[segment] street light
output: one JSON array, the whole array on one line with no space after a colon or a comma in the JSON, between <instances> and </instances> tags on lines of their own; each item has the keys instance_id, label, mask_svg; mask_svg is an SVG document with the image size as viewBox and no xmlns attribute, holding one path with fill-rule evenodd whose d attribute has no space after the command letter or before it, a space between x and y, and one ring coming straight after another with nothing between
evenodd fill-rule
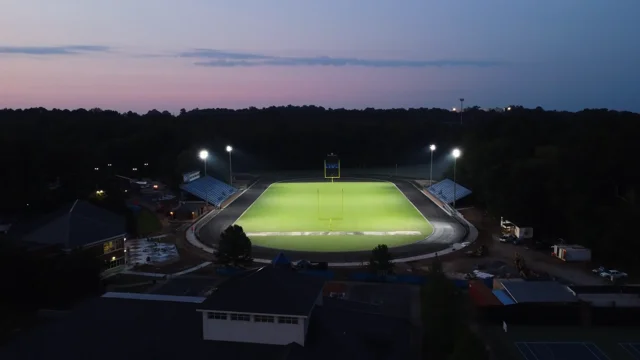
<instances>
[{"instance_id":1,"label":"street light","mask_svg":"<svg viewBox=\"0 0 640 360\"><path fill-rule=\"evenodd\" d=\"M206 179L207 173L207 159L209 155L207 150L201 150L199 153L199 158L203 160L204 164L204 175ZM209 190L207 185L205 191L205 204L209 203L208 190Z\"/></svg>"},{"instance_id":2,"label":"street light","mask_svg":"<svg viewBox=\"0 0 640 360\"><path fill-rule=\"evenodd\" d=\"M430 170L430 181L429 186L433 185L432 184L432 178L433 160L433 153L436 149L436 145L434 144L433 144L429 146L429 148L431 152Z\"/></svg>"},{"instance_id":3,"label":"street light","mask_svg":"<svg viewBox=\"0 0 640 360\"><path fill-rule=\"evenodd\" d=\"M454 158L454 184L453 203L453 208L455 212L456 198L456 189L457 185L456 180L456 172L457 158L461 156L461 152L459 149L455 148L452 153L452 154Z\"/></svg>"},{"instance_id":4,"label":"street light","mask_svg":"<svg viewBox=\"0 0 640 360\"><path fill-rule=\"evenodd\" d=\"M231 153L233 149L232 146L228 145L227 147L226 145L226 150L229 154L229 184L232 185L232 164Z\"/></svg>"}]
</instances>

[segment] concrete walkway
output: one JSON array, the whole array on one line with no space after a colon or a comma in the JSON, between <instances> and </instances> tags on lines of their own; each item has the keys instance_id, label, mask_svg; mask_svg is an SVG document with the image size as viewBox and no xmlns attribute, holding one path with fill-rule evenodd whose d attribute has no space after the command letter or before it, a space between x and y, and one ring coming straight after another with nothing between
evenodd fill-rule
<instances>
[{"instance_id":1,"label":"concrete walkway","mask_svg":"<svg viewBox=\"0 0 640 360\"><path fill-rule=\"evenodd\" d=\"M443 206L440 201L430 194L425 193L422 189L419 189L421 193L427 197L438 206L442 208L447 214L454 216L459 220L465 223L469 230L465 242L454 244L448 248L437 252L410 257L393 259L392 263L399 263L417 261L433 258L438 255L445 255L459 250L467 246L472 243L477 239L478 233L477 229L470 223L459 213L451 208L447 209L447 206ZM200 242L196 234L200 228L220 212L217 212L211 216L208 214L195 222L185 233L185 237L190 244L208 253L214 254L214 249ZM342 263L329 263L328 266L333 267L358 267L362 266L362 262L344 262ZM260 264L270 264L273 259L253 259L254 262ZM249 187L241 193L238 197L240 197ZM455 215L451 214L455 211Z\"/></svg>"},{"instance_id":2,"label":"concrete walkway","mask_svg":"<svg viewBox=\"0 0 640 360\"><path fill-rule=\"evenodd\" d=\"M174 273L170 274L157 273L145 272L140 272L128 270L122 272L119 274L124 274L144 276L149 277L160 278L164 278L168 279L176 277L193 272L208 266L212 264L209 260L196 266Z\"/></svg>"}]
</instances>

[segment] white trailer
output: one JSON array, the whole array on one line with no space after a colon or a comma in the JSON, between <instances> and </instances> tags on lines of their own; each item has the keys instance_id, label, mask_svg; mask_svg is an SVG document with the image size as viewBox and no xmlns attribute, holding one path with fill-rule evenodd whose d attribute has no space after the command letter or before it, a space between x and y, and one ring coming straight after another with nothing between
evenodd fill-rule
<instances>
[{"instance_id":1,"label":"white trailer","mask_svg":"<svg viewBox=\"0 0 640 360\"><path fill-rule=\"evenodd\" d=\"M525 239L529 239L533 238L533 227L520 227L509 221L501 217L500 224L503 236L513 236L519 240Z\"/></svg>"},{"instance_id":2,"label":"white trailer","mask_svg":"<svg viewBox=\"0 0 640 360\"><path fill-rule=\"evenodd\" d=\"M591 261L591 250L582 246L576 245L555 245L552 247L553 251L552 256L556 257L561 260L568 262L587 262Z\"/></svg>"}]
</instances>

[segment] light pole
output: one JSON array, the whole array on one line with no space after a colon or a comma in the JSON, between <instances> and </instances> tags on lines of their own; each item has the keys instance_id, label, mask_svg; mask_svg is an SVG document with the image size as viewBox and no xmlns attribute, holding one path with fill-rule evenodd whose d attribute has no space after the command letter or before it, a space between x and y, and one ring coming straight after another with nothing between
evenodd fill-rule
<instances>
[{"instance_id":1,"label":"light pole","mask_svg":"<svg viewBox=\"0 0 640 360\"><path fill-rule=\"evenodd\" d=\"M456 172L457 158L461 156L461 152L459 149L455 148L452 153L452 154L454 158L454 184L453 203L453 208L455 212L456 198L456 189L457 185L456 180Z\"/></svg>"},{"instance_id":2,"label":"light pole","mask_svg":"<svg viewBox=\"0 0 640 360\"><path fill-rule=\"evenodd\" d=\"M464 109L463 105L464 99L465 98L460 98L461 105L460 110L460 120L462 126L462 121Z\"/></svg>"},{"instance_id":3,"label":"light pole","mask_svg":"<svg viewBox=\"0 0 640 360\"><path fill-rule=\"evenodd\" d=\"M433 160L433 154L436 149L436 145L432 144L429 148L431 153L430 159L431 157L430 164L430 181L429 186L433 185L432 184L432 178Z\"/></svg>"},{"instance_id":4,"label":"light pole","mask_svg":"<svg viewBox=\"0 0 640 360\"><path fill-rule=\"evenodd\" d=\"M207 159L209 155L207 150L201 150L199 153L199 158L203 160L204 164L204 175L206 179L207 173ZM209 201L208 190L209 190L207 185L205 191L205 205L208 205Z\"/></svg>"},{"instance_id":5,"label":"light pole","mask_svg":"<svg viewBox=\"0 0 640 360\"><path fill-rule=\"evenodd\" d=\"M229 156L229 184L232 185L232 168L231 153L233 149L229 144L227 147L226 145L226 151L228 152Z\"/></svg>"}]
</instances>

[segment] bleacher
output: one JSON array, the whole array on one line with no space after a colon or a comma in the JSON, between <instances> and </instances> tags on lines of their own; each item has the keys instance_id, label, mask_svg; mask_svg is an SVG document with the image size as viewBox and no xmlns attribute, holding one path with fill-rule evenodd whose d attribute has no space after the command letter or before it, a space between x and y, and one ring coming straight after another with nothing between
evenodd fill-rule
<instances>
[{"instance_id":1,"label":"bleacher","mask_svg":"<svg viewBox=\"0 0 640 360\"><path fill-rule=\"evenodd\" d=\"M219 206L232 195L239 190L221 181L209 176L205 176L181 185L180 188L184 191L199 198L217 206Z\"/></svg>"},{"instance_id":2,"label":"bleacher","mask_svg":"<svg viewBox=\"0 0 640 360\"><path fill-rule=\"evenodd\" d=\"M427 187L428 191L437 197L442 201L449 204L453 203L454 199L454 183L451 179L446 179ZM470 195L472 191L464 187L459 184L456 184L455 197L455 201Z\"/></svg>"}]
</instances>

